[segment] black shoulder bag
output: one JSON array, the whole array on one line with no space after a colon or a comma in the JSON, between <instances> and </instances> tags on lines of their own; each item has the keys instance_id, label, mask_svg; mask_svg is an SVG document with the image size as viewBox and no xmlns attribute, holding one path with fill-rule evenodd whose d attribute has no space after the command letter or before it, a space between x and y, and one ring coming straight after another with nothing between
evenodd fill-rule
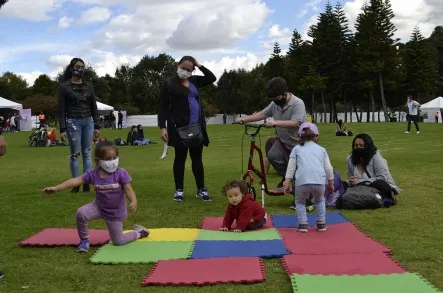
<instances>
[{"instance_id":1,"label":"black shoulder bag","mask_svg":"<svg viewBox=\"0 0 443 293\"><path fill-rule=\"evenodd\" d=\"M204 136L200 124L196 124L188 125L181 127L177 127L172 114L172 101L171 94L172 96L171 86L171 82L168 78L167 82L169 90L170 98L170 106L171 120L175 127L182 142L186 147L190 148L202 145L204 141ZM199 94L199 104L201 108L201 99Z\"/></svg>"}]
</instances>

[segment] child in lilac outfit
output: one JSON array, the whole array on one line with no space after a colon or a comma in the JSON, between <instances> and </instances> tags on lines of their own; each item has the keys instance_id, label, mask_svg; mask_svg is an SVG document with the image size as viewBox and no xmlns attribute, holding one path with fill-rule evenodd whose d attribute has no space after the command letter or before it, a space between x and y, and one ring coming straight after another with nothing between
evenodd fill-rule
<instances>
[{"instance_id":1,"label":"child in lilac outfit","mask_svg":"<svg viewBox=\"0 0 443 293\"><path fill-rule=\"evenodd\" d=\"M139 225L134 225L134 231L123 233L123 222L127 217L127 211L125 195L130 200L129 209L134 213L137 208L137 201L135 193L131 185L132 179L126 170L118 167L119 163L119 153L117 147L111 142L107 141L103 141L96 145L95 154L96 168L88 171L80 177L70 179L59 185L54 187L48 187L43 190L44 193L51 194L72 188L84 184L90 184L94 185L96 196L94 201L81 207L77 210L76 217L77 228L80 239L80 243L76 252L87 252L89 249L88 222L97 219L104 219L108 228L111 240L114 245L120 246L138 239L148 237L149 230Z\"/></svg>"}]
</instances>

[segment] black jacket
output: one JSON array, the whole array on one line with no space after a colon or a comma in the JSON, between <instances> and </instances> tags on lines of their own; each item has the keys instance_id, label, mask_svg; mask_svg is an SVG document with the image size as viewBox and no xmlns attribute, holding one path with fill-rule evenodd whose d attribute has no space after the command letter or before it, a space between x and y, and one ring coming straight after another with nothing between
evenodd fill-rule
<instances>
[{"instance_id":1,"label":"black jacket","mask_svg":"<svg viewBox=\"0 0 443 293\"><path fill-rule=\"evenodd\" d=\"M158 124L159 128L166 128L166 122L169 139L168 145L173 146L180 142L177 130L171 118L172 117L177 127L189 125L190 115L188 96L189 89L183 86L180 79L176 74L167 78L160 91L160 107L158 115ZM216 81L215 75L208 69L201 65L200 69L205 76L192 75L188 80L195 85L198 89L210 85ZM203 145L208 146L209 140L206 129L206 123L203 108L200 97L199 96L200 110L200 124L205 140Z\"/></svg>"},{"instance_id":2,"label":"black jacket","mask_svg":"<svg viewBox=\"0 0 443 293\"><path fill-rule=\"evenodd\" d=\"M81 84L74 84L71 80L67 80L59 85L58 96L58 106L60 129L61 134L66 131L66 118L83 118L92 117L96 128L99 129L98 120L98 113L94 89L93 84L89 82L85 82Z\"/></svg>"}]
</instances>

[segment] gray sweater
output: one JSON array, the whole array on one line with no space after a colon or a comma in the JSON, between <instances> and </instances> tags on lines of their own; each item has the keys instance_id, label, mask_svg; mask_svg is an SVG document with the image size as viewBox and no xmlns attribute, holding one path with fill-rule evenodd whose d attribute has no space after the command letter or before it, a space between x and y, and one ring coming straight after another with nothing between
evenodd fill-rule
<instances>
[{"instance_id":1,"label":"gray sweater","mask_svg":"<svg viewBox=\"0 0 443 293\"><path fill-rule=\"evenodd\" d=\"M382 180L388 183L394 190L395 194L400 194L401 190L396 184L389 170L388 164L386 160L384 159L379 151L377 151L370 161L366 168L371 178L364 181L368 181L372 182L376 180ZM357 176L354 172L354 166L351 159L351 156L348 156L347 161L347 173L348 177Z\"/></svg>"}]
</instances>

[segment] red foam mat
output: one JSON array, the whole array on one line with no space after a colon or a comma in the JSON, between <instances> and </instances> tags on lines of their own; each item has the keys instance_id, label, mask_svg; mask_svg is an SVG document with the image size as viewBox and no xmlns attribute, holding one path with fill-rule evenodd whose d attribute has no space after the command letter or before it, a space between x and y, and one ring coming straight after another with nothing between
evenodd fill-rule
<instances>
[{"instance_id":1,"label":"red foam mat","mask_svg":"<svg viewBox=\"0 0 443 293\"><path fill-rule=\"evenodd\" d=\"M390 253L391 249L366 235L351 223L344 223L328 226L327 232L317 232L315 227L310 228L308 233L297 232L295 228L284 228L278 229L286 247L291 254L312 255L339 254L370 253L379 252L386 253Z\"/></svg>"},{"instance_id":2,"label":"red foam mat","mask_svg":"<svg viewBox=\"0 0 443 293\"><path fill-rule=\"evenodd\" d=\"M32 236L24 240L19 243L20 246L50 247L67 246L77 246L80 242L78 234L76 229L51 228L47 228ZM101 246L105 244L110 240L109 233L107 230L99 230L89 229L89 238L91 246Z\"/></svg>"},{"instance_id":3,"label":"red foam mat","mask_svg":"<svg viewBox=\"0 0 443 293\"><path fill-rule=\"evenodd\" d=\"M286 255L281 259L286 272L290 276L294 274L325 275L368 275L391 274L405 273L406 272L400 265L387 255L385 253L377 252L376 253L364 254L347 254L315 255Z\"/></svg>"},{"instance_id":4,"label":"red foam mat","mask_svg":"<svg viewBox=\"0 0 443 293\"><path fill-rule=\"evenodd\" d=\"M171 260L159 261L153 268L149 274L142 282L142 286L159 285L168 286L197 286L232 283L255 283L264 282L266 279L263 262L260 258L254 257L240 257L238 258L195 259L185 260Z\"/></svg>"},{"instance_id":5,"label":"red foam mat","mask_svg":"<svg viewBox=\"0 0 443 293\"><path fill-rule=\"evenodd\" d=\"M201 225L200 226L201 229L209 230L213 230L214 231L218 230L222 227L223 221L223 217L205 217L202 221ZM266 224L261 228L257 230L260 230L274 228L273 226L271 217L269 217L268 216ZM236 229L236 225L235 220L234 222L231 229Z\"/></svg>"}]
</instances>

